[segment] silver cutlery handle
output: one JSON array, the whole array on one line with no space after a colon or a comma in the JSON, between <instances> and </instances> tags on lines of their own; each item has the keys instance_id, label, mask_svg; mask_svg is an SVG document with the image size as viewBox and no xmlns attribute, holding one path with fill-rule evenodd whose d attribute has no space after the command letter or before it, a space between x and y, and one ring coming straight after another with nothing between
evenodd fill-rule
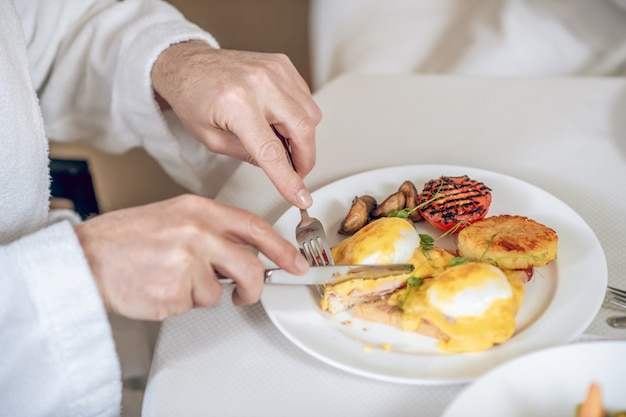
<instances>
[{"instance_id":1,"label":"silver cutlery handle","mask_svg":"<svg viewBox=\"0 0 626 417\"><path fill-rule=\"evenodd\" d=\"M223 285L230 285L235 284L235 281L221 274L217 273L218 278L218 282ZM269 269L265 269L264 274L264 281L268 281L266 280L271 276L272 272L273 271L277 269L278 268L271 268Z\"/></svg>"},{"instance_id":2,"label":"silver cutlery handle","mask_svg":"<svg viewBox=\"0 0 626 417\"><path fill-rule=\"evenodd\" d=\"M618 329L626 329L626 316L617 316L613 317L609 317L606 322L612 327Z\"/></svg>"}]
</instances>

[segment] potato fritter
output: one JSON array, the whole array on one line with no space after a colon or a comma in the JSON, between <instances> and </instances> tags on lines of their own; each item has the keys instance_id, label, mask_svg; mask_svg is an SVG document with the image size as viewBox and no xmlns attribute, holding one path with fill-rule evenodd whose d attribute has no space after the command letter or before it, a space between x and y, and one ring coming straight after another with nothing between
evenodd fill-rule
<instances>
[{"instance_id":1,"label":"potato fritter","mask_svg":"<svg viewBox=\"0 0 626 417\"><path fill-rule=\"evenodd\" d=\"M485 218L463 229L458 236L458 247L460 255L469 259L492 263L502 268L511 269L524 269L532 267L542 267L557 258L558 236L554 230L525 216L500 215Z\"/></svg>"}]
</instances>

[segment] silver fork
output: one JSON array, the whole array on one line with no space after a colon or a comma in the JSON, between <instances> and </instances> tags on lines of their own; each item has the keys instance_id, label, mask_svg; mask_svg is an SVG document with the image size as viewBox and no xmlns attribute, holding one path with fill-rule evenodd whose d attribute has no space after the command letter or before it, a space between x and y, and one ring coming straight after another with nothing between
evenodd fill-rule
<instances>
[{"instance_id":1,"label":"silver fork","mask_svg":"<svg viewBox=\"0 0 626 417\"><path fill-rule=\"evenodd\" d=\"M626 309L626 291L614 287L608 286L607 289L607 301L611 304Z\"/></svg>"},{"instance_id":2,"label":"silver fork","mask_svg":"<svg viewBox=\"0 0 626 417\"><path fill-rule=\"evenodd\" d=\"M318 219L310 217L306 209L300 209L301 220L296 227L296 240L302 252L305 256L309 264L313 266L334 265L334 261L332 255L322 224Z\"/></svg>"},{"instance_id":3,"label":"silver fork","mask_svg":"<svg viewBox=\"0 0 626 417\"><path fill-rule=\"evenodd\" d=\"M626 291L614 287L608 286L607 289L606 301L611 304L619 307L626 310ZM613 316L606 319L607 323L612 327L618 329L626 329L626 316Z\"/></svg>"},{"instance_id":4,"label":"silver fork","mask_svg":"<svg viewBox=\"0 0 626 417\"><path fill-rule=\"evenodd\" d=\"M311 266L335 265L323 226L319 220L310 216L306 209L300 209L301 220L296 227L296 240L301 251ZM280 139L285 149L288 160L293 170L297 172L296 168L293 162L291 148L288 139L284 137L272 126L275 133Z\"/></svg>"}]
</instances>

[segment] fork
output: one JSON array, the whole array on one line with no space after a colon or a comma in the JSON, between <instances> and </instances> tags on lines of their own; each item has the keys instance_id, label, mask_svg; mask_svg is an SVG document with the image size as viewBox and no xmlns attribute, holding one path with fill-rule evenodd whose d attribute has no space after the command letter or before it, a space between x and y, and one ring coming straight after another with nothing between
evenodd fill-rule
<instances>
[{"instance_id":1,"label":"fork","mask_svg":"<svg viewBox=\"0 0 626 417\"><path fill-rule=\"evenodd\" d=\"M626 309L626 291L614 287L608 286L607 287L606 301L611 304L617 306L621 308ZM607 323L612 327L618 329L626 329L626 316L613 316L606 319Z\"/></svg>"},{"instance_id":2,"label":"fork","mask_svg":"<svg viewBox=\"0 0 626 417\"><path fill-rule=\"evenodd\" d=\"M607 300L609 303L625 309L626 309L626 291L614 287L608 286L607 289Z\"/></svg>"},{"instance_id":3,"label":"fork","mask_svg":"<svg viewBox=\"0 0 626 417\"><path fill-rule=\"evenodd\" d=\"M301 251L311 266L335 265L323 226L319 220L310 216L306 209L299 209L301 219L296 228L296 240ZM287 158L293 170L297 171L292 159L292 152L289 140L281 135L273 125L272 127L275 133L280 139L285 149Z\"/></svg>"}]
</instances>

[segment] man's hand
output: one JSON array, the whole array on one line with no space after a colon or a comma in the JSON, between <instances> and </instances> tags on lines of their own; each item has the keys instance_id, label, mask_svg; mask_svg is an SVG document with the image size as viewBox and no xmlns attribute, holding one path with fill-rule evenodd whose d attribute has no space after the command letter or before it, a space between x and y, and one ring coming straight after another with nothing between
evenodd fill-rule
<instances>
[{"instance_id":1,"label":"man's hand","mask_svg":"<svg viewBox=\"0 0 626 417\"><path fill-rule=\"evenodd\" d=\"M195 307L214 305L223 292L216 276L216 270L236 281L233 304L240 305L257 302L263 289L264 266L259 258L243 246L247 245L256 248L279 266L292 273L300 275L308 270L307 261L294 246L276 233L268 223L252 213L239 209L225 206L201 197L186 195L165 201L103 214L77 225L75 229L94 276L101 295L108 310L134 319L160 320L170 316L184 313Z\"/></svg>"},{"instance_id":2,"label":"man's hand","mask_svg":"<svg viewBox=\"0 0 626 417\"><path fill-rule=\"evenodd\" d=\"M152 71L152 80L155 91L175 112L192 135L213 152L229 155L261 167L286 200L301 208L308 208L313 201L301 178L311 171L315 163L315 129L321 118L321 112L311 96L310 90L286 55L215 49L203 41L189 41L171 46L160 55ZM293 153L294 164L298 172L294 173L286 158L283 146L272 130L272 124L285 137L289 138Z\"/></svg>"}]
</instances>

